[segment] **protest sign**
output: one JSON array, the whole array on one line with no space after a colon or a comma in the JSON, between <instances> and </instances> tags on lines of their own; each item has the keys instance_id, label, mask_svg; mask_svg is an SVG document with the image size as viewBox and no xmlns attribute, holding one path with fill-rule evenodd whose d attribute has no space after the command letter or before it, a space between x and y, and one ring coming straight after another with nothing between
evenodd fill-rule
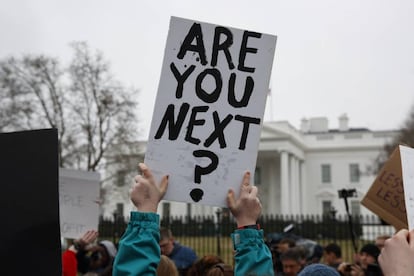
<instances>
[{"instance_id":1,"label":"protest sign","mask_svg":"<svg viewBox=\"0 0 414 276\"><path fill-rule=\"evenodd\" d=\"M225 206L225 198L229 188L233 188L237 195L245 171L250 171L253 179L260 135L276 42L276 36L179 18L172 16L165 51L162 69L145 158L145 162L152 170L156 179L160 180L163 175L169 175L169 188L164 199L185 202L216 206Z\"/></svg>"},{"instance_id":2,"label":"protest sign","mask_svg":"<svg viewBox=\"0 0 414 276\"><path fill-rule=\"evenodd\" d=\"M402 175L405 199L405 203L407 216L408 228L410 230L414 229L414 149L409 147L399 145L399 148L401 157Z\"/></svg>"},{"instance_id":3,"label":"protest sign","mask_svg":"<svg viewBox=\"0 0 414 276\"><path fill-rule=\"evenodd\" d=\"M381 169L372 185L361 202L362 204L376 214L385 221L392 225L397 229L406 228L408 227L407 220L407 216L404 192L400 147L397 147L393 152L388 160Z\"/></svg>"},{"instance_id":4,"label":"protest sign","mask_svg":"<svg viewBox=\"0 0 414 276\"><path fill-rule=\"evenodd\" d=\"M67 238L79 238L88 230L98 230L99 218L99 209L100 179L99 173L95 172L82 171L65 169L60 169L59 182L59 195L60 217L60 222L61 236Z\"/></svg>"},{"instance_id":5,"label":"protest sign","mask_svg":"<svg viewBox=\"0 0 414 276\"><path fill-rule=\"evenodd\" d=\"M61 247L59 225L58 169L58 133L56 129L37 130L7 133L0 133L0 167L1 181L0 206L2 226L0 228L0 236L2 240L0 244L0 259L6 270L3 274L12 275L62 275L61 268Z\"/></svg>"}]
</instances>

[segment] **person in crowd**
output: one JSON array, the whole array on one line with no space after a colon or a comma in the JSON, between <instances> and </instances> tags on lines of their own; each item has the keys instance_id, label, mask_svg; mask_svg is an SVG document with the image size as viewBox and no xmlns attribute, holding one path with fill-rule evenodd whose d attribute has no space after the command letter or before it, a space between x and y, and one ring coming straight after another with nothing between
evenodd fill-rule
<instances>
[{"instance_id":1,"label":"person in crowd","mask_svg":"<svg viewBox=\"0 0 414 276\"><path fill-rule=\"evenodd\" d=\"M234 274L233 268L229 265L225 264L221 258L215 255L207 255L202 258L198 260L191 266L186 275L189 276L233 276Z\"/></svg>"},{"instance_id":2,"label":"person in crowd","mask_svg":"<svg viewBox=\"0 0 414 276\"><path fill-rule=\"evenodd\" d=\"M168 175L162 178L158 186L149 168L144 163L139 164L142 175L137 175L130 193L131 199L138 211L131 212L130 221L125 232L120 241L118 253L115 258L113 269L113 276L128 275L156 275L156 270L160 261L161 250L158 244L160 240L159 223L159 216L156 212L159 203L167 191L168 185ZM250 173L246 172L243 177L239 195L237 199L233 190L229 190L227 197L227 205L235 219L238 227L232 235L235 252L235 275L274 275L270 250L264 243L263 232L256 223L261 213L261 204L257 194L257 187L250 184Z\"/></svg>"},{"instance_id":3,"label":"person in crowd","mask_svg":"<svg viewBox=\"0 0 414 276\"><path fill-rule=\"evenodd\" d=\"M282 272L283 270L283 266L281 260L281 255L289 249L294 247L296 245L296 241L290 238L282 238L275 246L274 244L274 249L272 250L272 254L274 270L276 272Z\"/></svg>"},{"instance_id":4,"label":"person in crowd","mask_svg":"<svg viewBox=\"0 0 414 276\"><path fill-rule=\"evenodd\" d=\"M340 275L337 270L332 267L328 266L324 264L318 264L314 263L316 264L311 264L307 266L301 271L299 272L298 276L340 276Z\"/></svg>"},{"instance_id":5,"label":"person in crowd","mask_svg":"<svg viewBox=\"0 0 414 276\"><path fill-rule=\"evenodd\" d=\"M302 270L303 266L303 255L300 249L296 247L291 247L293 248L290 248L281 255L281 263L282 261L283 272L279 273L278 274L278 275L283 276L295 276Z\"/></svg>"},{"instance_id":6,"label":"person in crowd","mask_svg":"<svg viewBox=\"0 0 414 276\"><path fill-rule=\"evenodd\" d=\"M287 250L296 246L296 241L292 239L288 238L282 238L284 239L280 240L276 247L279 254L282 254L287 251Z\"/></svg>"},{"instance_id":7,"label":"person in crowd","mask_svg":"<svg viewBox=\"0 0 414 276\"><path fill-rule=\"evenodd\" d=\"M317 244L313 247L312 253L307 259L307 264L309 264L320 263L323 256L323 247L321 245Z\"/></svg>"},{"instance_id":8,"label":"person in crowd","mask_svg":"<svg viewBox=\"0 0 414 276\"><path fill-rule=\"evenodd\" d=\"M175 240L170 229L166 228L160 228L160 241L159 243L161 251L161 254L168 256L175 264L177 268L182 276L186 275L186 272L197 259L197 256L194 250L189 247L182 245Z\"/></svg>"},{"instance_id":9,"label":"person in crowd","mask_svg":"<svg viewBox=\"0 0 414 276\"><path fill-rule=\"evenodd\" d=\"M88 250L90 255L87 268L87 272L95 273L100 276L108 276L112 275L112 268L114 259L117 253L117 250L115 246L112 242L107 240L99 241L96 246L94 246Z\"/></svg>"},{"instance_id":10,"label":"person in crowd","mask_svg":"<svg viewBox=\"0 0 414 276\"><path fill-rule=\"evenodd\" d=\"M384 246L386 240L392 237L389 235L380 235L376 237L375 244L379 249L381 251Z\"/></svg>"},{"instance_id":11,"label":"person in crowd","mask_svg":"<svg viewBox=\"0 0 414 276\"><path fill-rule=\"evenodd\" d=\"M375 244L369 243L363 246L360 251L359 257L359 261L361 266L363 270L367 270L369 265L378 265L378 258L380 254L380 250L379 249Z\"/></svg>"},{"instance_id":12,"label":"person in crowd","mask_svg":"<svg viewBox=\"0 0 414 276\"><path fill-rule=\"evenodd\" d=\"M349 275L366 276L381 276L382 274L381 270L378 264L378 258L380 254L380 250L372 243L368 243L363 246L360 251L358 258L358 262L353 264L345 263L341 263L338 267L338 271L345 276Z\"/></svg>"},{"instance_id":13,"label":"person in crowd","mask_svg":"<svg viewBox=\"0 0 414 276\"><path fill-rule=\"evenodd\" d=\"M414 275L414 230L409 231L406 229L402 229L389 239L386 240L384 246L378 259L379 263L384 275L388 276L390 275L395 276L399 276Z\"/></svg>"},{"instance_id":14,"label":"person in crowd","mask_svg":"<svg viewBox=\"0 0 414 276\"><path fill-rule=\"evenodd\" d=\"M74 240L73 244L69 246L69 247L62 255L62 276L77 276L78 272L78 262L77 255L79 251L84 251L91 244L96 240L98 236L98 232L95 230L88 230L83 234L81 238Z\"/></svg>"},{"instance_id":15,"label":"person in crowd","mask_svg":"<svg viewBox=\"0 0 414 276\"><path fill-rule=\"evenodd\" d=\"M157 276L179 276L179 273L177 268L174 262L168 257L164 255L161 255L159 264L158 265L156 273Z\"/></svg>"},{"instance_id":16,"label":"person in crowd","mask_svg":"<svg viewBox=\"0 0 414 276\"><path fill-rule=\"evenodd\" d=\"M329 266L335 268L336 270L341 263L342 263L342 252L341 248L338 244L334 243L329 243L331 244L326 245L323 250L323 255L324 263Z\"/></svg>"}]
</instances>

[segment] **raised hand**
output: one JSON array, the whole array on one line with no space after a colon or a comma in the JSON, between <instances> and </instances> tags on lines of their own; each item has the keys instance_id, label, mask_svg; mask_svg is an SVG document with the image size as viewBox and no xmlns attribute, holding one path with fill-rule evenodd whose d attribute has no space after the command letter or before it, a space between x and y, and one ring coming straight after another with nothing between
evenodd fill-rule
<instances>
[{"instance_id":1,"label":"raised hand","mask_svg":"<svg viewBox=\"0 0 414 276\"><path fill-rule=\"evenodd\" d=\"M405 229L402 229L393 236L385 241L385 244L378 259L381 268L384 275L392 275L397 276L410 275L414 275L414 230L409 231Z\"/></svg>"},{"instance_id":2,"label":"raised hand","mask_svg":"<svg viewBox=\"0 0 414 276\"><path fill-rule=\"evenodd\" d=\"M250 173L246 172L244 175L241 186L239 197L236 200L235 196L234 191L230 189L227 195L227 204L231 212L235 218L237 223L238 227L255 224L261 213L262 207L259 199L257 196L258 191L257 187L250 184Z\"/></svg>"},{"instance_id":3,"label":"raised hand","mask_svg":"<svg viewBox=\"0 0 414 276\"><path fill-rule=\"evenodd\" d=\"M151 212L156 213L159 201L163 198L167 190L168 186L168 176L163 177L160 184L158 186L155 182L155 180L150 170L143 162L138 165L142 175L138 175L134 177L135 182L132 187L130 191L130 197L133 203L140 212Z\"/></svg>"}]
</instances>

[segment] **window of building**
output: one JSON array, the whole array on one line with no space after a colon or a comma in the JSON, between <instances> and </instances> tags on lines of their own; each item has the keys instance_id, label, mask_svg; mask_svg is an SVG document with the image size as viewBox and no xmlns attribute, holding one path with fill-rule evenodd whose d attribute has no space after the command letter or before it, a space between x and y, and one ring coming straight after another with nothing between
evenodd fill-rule
<instances>
[{"instance_id":1,"label":"window of building","mask_svg":"<svg viewBox=\"0 0 414 276\"><path fill-rule=\"evenodd\" d=\"M322 164L321 167L321 171L322 183L330 183L331 181L331 166L328 164Z\"/></svg>"},{"instance_id":2,"label":"window of building","mask_svg":"<svg viewBox=\"0 0 414 276\"><path fill-rule=\"evenodd\" d=\"M359 164L351 164L349 165L350 177L350 182L359 182L360 176Z\"/></svg>"},{"instance_id":3,"label":"window of building","mask_svg":"<svg viewBox=\"0 0 414 276\"><path fill-rule=\"evenodd\" d=\"M328 200L324 200L323 202L322 200L322 214L325 215L330 215L330 213L332 210L332 202Z\"/></svg>"},{"instance_id":4,"label":"window of building","mask_svg":"<svg viewBox=\"0 0 414 276\"><path fill-rule=\"evenodd\" d=\"M116 177L116 185L119 187L121 187L125 185L125 181L127 172L124 170L119 170L118 172L117 170Z\"/></svg>"},{"instance_id":5,"label":"window of building","mask_svg":"<svg viewBox=\"0 0 414 276\"><path fill-rule=\"evenodd\" d=\"M254 185L260 185L261 183L261 169L260 167L256 167L255 171L254 180Z\"/></svg>"},{"instance_id":6,"label":"window of building","mask_svg":"<svg viewBox=\"0 0 414 276\"><path fill-rule=\"evenodd\" d=\"M117 203L116 206L116 212L117 216L119 216L123 217L124 215L124 204L122 203Z\"/></svg>"},{"instance_id":7,"label":"window of building","mask_svg":"<svg viewBox=\"0 0 414 276\"><path fill-rule=\"evenodd\" d=\"M170 209L171 211L171 207L169 202L164 202L162 205L162 213L163 217L170 217L171 213L170 215L171 212Z\"/></svg>"},{"instance_id":8,"label":"window of building","mask_svg":"<svg viewBox=\"0 0 414 276\"><path fill-rule=\"evenodd\" d=\"M361 205L359 201L358 200L354 200L352 201L351 202L351 215L354 217L359 217L361 213L360 206L361 208Z\"/></svg>"}]
</instances>

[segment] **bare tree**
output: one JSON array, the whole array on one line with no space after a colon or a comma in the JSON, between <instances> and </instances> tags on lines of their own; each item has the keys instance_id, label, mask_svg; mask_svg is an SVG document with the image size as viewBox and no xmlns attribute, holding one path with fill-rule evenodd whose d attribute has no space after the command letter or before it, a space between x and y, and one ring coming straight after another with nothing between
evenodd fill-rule
<instances>
[{"instance_id":1,"label":"bare tree","mask_svg":"<svg viewBox=\"0 0 414 276\"><path fill-rule=\"evenodd\" d=\"M0 61L0 131L9 131L40 128L57 128L59 132L59 158L61 167L69 167L93 171L97 170L105 154L112 145L128 143L136 139L137 119L135 114L137 103L133 98L138 92L132 88L126 88L111 75L109 64L99 51L91 51L87 44L83 42L76 42L71 45L74 51L74 56L68 68L63 68L58 60L50 57L27 55L19 59L11 57Z\"/></svg>"},{"instance_id":2,"label":"bare tree","mask_svg":"<svg viewBox=\"0 0 414 276\"><path fill-rule=\"evenodd\" d=\"M414 106L413 106L408 116L398 134L392 141L384 146L384 151L378 156L377 161L377 170L379 170L388 159L391 154L395 149L399 145L405 145L410 147L414 147Z\"/></svg>"}]
</instances>

